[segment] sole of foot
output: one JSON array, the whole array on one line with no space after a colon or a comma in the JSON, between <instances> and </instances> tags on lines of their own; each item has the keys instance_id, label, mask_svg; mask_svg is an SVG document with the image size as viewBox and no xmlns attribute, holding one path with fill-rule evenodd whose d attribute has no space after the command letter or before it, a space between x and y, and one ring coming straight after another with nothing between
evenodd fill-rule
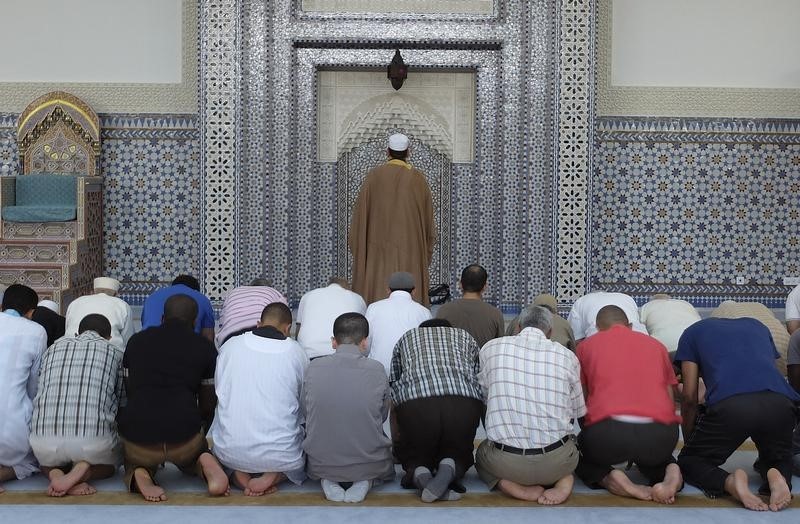
<instances>
[{"instance_id":1,"label":"sole of foot","mask_svg":"<svg viewBox=\"0 0 800 524\"><path fill-rule=\"evenodd\" d=\"M646 486L633 483L623 471L614 469L604 478L604 487L614 494L646 501L652 500L652 488Z\"/></svg>"},{"instance_id":2,"label":"sole of foot","mask_svg":"<svg viewBox=\"0 0 800 524\"><path fill-rule=\"evenodd\" d=\"M767 478L770 488L769 510L774 511L779 511L787 507L791 503L792 497L791 492L785 479L778 470L772 468L767 471Z\"/></svg>"},{"instance_id":3,"label":"sole of foot","mask_svg":"<svg viewBox=\"0 0 800 524\"><path fill-rule=\"evenodd\" d=\"M246 496L262 496L274 493L278 491L277 484L280 481L281 473L265 473L265 474L251 478L245 491Z\"/></svg>"},{"instance_id":4,"label":"sole of foot","mask_svg":"<svg viewBox=\"0 0 800 524\"><path fill-rule=\"evenodd\" d=\"M75 464L69 472L65 473L59 469L54 469L50 471L49 477L51 481L48 488L48 495L55 497L61 497L66 495L70 489L82 482L90 467L88 463L82 461Z\"/></svg>"},{"instance_id":5,"label":"sole of foot","mask_svg":"<svg viewBox=\"0 0 800 524\"><path fill-rule=\"evenodd\" d=\"M747 473L741 469L736 469L732 475L732 481L730 487L731 494L743 504L745 508L754 511L767 511L769 508L767 504L750 490Z\"/></svg>"},{"instance_id":6,"label":"sole of foot","mask_svg":"<svg viewBox=\"0 0 800 524\"><path fill-rule=\"evenodd\" d=\"M139 468L134 471L134 477L137 489L144 499L150 502L157 502L166 501L167 497L163 488L154 484L153 480L150 475L146 470Z\"/></svg>"},{"instance_id":7,"label":"sole of foot","mask_svg":"<svg viewBox=\"0 0 800 524\"><path fill-rule=\"evenodd\" d=\"M683 481L678 464L669 464L666 469L665 476L663 481L654 485L652 489L652 497L655 502L663 504L674 504L676 494L680 488Z\"/></svg>"},{"instance_id":8,"label":"sole of foot","mask_svg":"<svg viewBox=\"0 0 800 524\"><path fill-rule=\"evenodd\" d=\"M571 475L560 480L551 488L545 490L537 500L538 504L545 505L559 505L566 501L572 492L574 481L573 477Z\"/></svg>"},{"instance_id":9,"label":"sole of foot","mask_svg":"<svg viewBox=\"0 0 800 524\"><path fill-rule=\"evenodd\" d=\"M230 494L229 480L227 476L218 461L209 453L203 453L198 459L201 468L206 481L209 495L214 496L226 496Z\"/></svg>"}]
</instances>

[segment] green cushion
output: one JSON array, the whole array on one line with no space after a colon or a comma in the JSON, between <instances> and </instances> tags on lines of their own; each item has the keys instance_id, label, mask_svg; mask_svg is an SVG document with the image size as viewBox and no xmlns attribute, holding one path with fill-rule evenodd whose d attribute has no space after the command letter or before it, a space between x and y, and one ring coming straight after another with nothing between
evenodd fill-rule
<instances>
[{"instance_id":1,"label":"green cushion","mask_svg":"<svg viewBox=\"0 0 800 524\"><path fill-rule=\"evenodd\" d=\"M2 219L11 222L58 222L76 220L76 206L9 206L2 209Z\"/></svg>"},{"instance_id":2,"label":"green cushion","mask_svg":"<svg viewBox=\"0 0 800 524\"><path fill-rule=\"evenodd\" d=\"M25 175L16 177L16 206L25 206L50 207L54 206L65 208L70 207L75 208L77 204L77 181L75 176L69 175L43 174Z\"/></svg>"}]
</instances>

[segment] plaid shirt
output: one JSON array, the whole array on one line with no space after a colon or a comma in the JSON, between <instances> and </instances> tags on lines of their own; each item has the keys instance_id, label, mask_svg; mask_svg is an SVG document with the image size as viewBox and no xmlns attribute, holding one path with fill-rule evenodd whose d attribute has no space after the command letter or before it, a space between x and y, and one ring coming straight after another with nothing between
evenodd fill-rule
<instances>
[{"instance_id":1,"label":"plaid shirt","mask_svg":"<svg viewBox=\"0 0 800 524\"><path fill-rule=\"evenodd\" d=\"M463 329L443 327L414 328L405 333L395 346L391 365L390 380L392 401L397 405L407 401L419 398L452 395L461 396L483 400L477 377L479 366L477 342Z\"/></svg>"},{"instance_id":2,"label":"plaid shirt","mask_svg":"<svg viewBox=\"0 0 800 524\"><path fill-rule=\"evenodd\" d=\"M75 338L62 338L44 352L39 378L39 389L33 404L33 413L31 421L31 433L38 436L69 436L84 437L105 436L116 432L115 420L120 400L123 393L122 364L123 352L93 331L86 331Z\"/></svg>"},{"instance_id":3,"label":"plaid shirt","mask_svg":"<svg viewBox=\"0 0 800 524\"><path fill-rule=\"evenodd\" d=\"M490 341L480 351L481 368L478 378L487 398L487 409L485 423L488 438L495 442L525 449L545 447L574 432L573 419L584 416L586 411L580 379L580 365L576 355L559 344L548 340L542 331L534 328L526 328L516 336L504 337Z\"/></svg>"}]
</instances>

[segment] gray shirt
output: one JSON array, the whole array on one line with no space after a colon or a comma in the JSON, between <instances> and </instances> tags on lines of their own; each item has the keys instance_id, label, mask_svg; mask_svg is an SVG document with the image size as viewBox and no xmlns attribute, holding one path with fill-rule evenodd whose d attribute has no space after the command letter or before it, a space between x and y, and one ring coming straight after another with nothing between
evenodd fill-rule
<instances>
[{"instance_id":1,"label":"gray shirt","mask_svg":"<svg viewBox=\"0 0 800 524\"><path fill-rule=\"evenodd\" d=\"M325 479L337 482L349 482L393 478L394 470L390 439L384 434L382 426L388 414L389 384L382 364L361 354L356 345L340 345L335 354L315 359L309 364L305 375L302 398L306 416L306 436L303 447L307 455L307 475L313 479Z\"/></svg>"}]
</instances>

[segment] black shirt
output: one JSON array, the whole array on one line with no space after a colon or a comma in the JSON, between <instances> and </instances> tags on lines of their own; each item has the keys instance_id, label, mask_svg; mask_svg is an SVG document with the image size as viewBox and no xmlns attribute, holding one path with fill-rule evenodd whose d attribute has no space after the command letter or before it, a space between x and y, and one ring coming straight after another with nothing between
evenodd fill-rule
<instances>
[{"instance_id":1,"label":"black shirt","mask_svg":"<svg viewBox=\"0 0 800 524\"><path fill-rule=\"evenodd\" d=\"M217 353L211 342L188 327L175 323L170 322L149 328L132 336L127 345L123 359L123 367L127 377L127 407L121 411L119 418L119 432L125 439L142 444L165 443L179 443L188 440L201 431L201 415L198 405L198 392L201 384L213 384Z\"/></svg>"},{"instance_id":2,"label":"black shirt","mask_svg":"<svg viewBox=\"0 0 800 524\"><path fill-rule=\"evenodd\" d=\"M65 317L58 314L43 306L37 306L34 310L32 320L44 327L47 334L47 347L51 346L55 341L65 335ZM71 336L75 336L74 332Z\"/></svg>"}]
</instances>

